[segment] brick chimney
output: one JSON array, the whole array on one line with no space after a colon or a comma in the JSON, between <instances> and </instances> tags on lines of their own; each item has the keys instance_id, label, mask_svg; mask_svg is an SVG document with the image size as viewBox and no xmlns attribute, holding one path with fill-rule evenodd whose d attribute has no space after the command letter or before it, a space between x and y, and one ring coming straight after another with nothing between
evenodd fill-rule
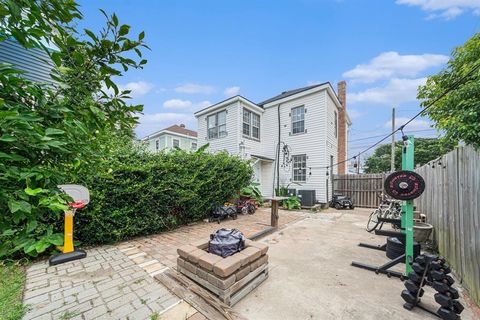
<instances>
[{"instance_id":1,"label":"brick chimney","mask_svg":"<svg viewBox=\"0 0 480 320\"><path fill-rule=\"evenodd\" d=\"M347 152L346 148L347 144L347 130L346 107L346 82L342 80L337 85L337 89L338 97L343 107L338 114L338 146L337 161L339 164L337 168L339 174L346 174L346 169L347 163L343 161L347 160Z\"/></svg>"}]
</instances>

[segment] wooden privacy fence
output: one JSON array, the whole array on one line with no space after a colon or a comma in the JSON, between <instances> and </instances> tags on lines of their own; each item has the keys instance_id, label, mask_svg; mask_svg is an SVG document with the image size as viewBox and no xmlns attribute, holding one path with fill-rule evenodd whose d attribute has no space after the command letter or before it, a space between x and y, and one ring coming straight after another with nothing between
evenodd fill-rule
<instances>
[{"instance_id":1,"label":"wooden privacy fence","mask_svg":"<svg viewBox=\"0 0 480 320\"><path fill-rule=\"evenodd\" d=\"M381 198L379 197L383 190L383 186L386 174L383 173L379 174L358 174L360 175L345 174L333 175L333 187L334 193L340 193L348 196L352 198L355 206L360 207L374 208L379 206Z\"/></svg>"},{"instance_id":2,"label":"wooden privacy fence","mask_svg":"<svg viewBox=\"0 0 480 320\"><path fill-rule=\"evenodd\" d=\"M414 170L423 177L426 183L425 193L414 201L418 211L427 215L427 222L434 226L433 236L440 252L448 261L463 284L477 304L480 304L480 160L480 153L475 151L471 146L457 148L439 159Z\"/></svg>"}]
</instances>

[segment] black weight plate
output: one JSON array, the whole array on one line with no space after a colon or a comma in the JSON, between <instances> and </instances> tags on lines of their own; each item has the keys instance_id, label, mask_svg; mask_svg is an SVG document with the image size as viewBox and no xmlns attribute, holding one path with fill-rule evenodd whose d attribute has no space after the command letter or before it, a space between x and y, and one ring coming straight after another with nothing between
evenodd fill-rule
<instances>
[{"instance_id":1,"label":"black weight plate","mask_svg":"<svg viewBox=\"0 0 480 320\"><path fill-rule=\"evenodd\" d=\"M403 170L402 171L398 171L391 174L387 177L384 184L385 192L390 196L395 199L402 200L412 200L420 196L423 192L425 188L425 182L423 178L418 174L413 171Z\"/></svg>"}]
</instances>

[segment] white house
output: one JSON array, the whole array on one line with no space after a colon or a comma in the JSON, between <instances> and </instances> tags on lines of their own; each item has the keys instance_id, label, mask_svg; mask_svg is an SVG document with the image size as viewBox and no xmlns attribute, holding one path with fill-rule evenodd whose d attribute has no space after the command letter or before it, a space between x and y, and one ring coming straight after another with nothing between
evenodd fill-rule
<instances>
[{"instance_id":1,"label":"white house","mask_svg":"<svg viewBox=\"0 0 480 320\"><path fill-rule=\"evenodd\" d=\"M141 141L148 144L148 150L153 152L157 152L161 150L167 150L175 148L178 148L189 151L193 151L197 150L197 132L187 129L183 123L179 125L173 125L169 127L156 132L145 137Z\"/></svg>"},{"instance_id":2,"label":"white house","mask_svg":"<svg viewBox=\"0 0 480 320\"><path fill-rule=\"evenodd\" d=\"M345 110L346 102L346 83L342 80L338 85L339 97L329 82L283 92L276 96L260 103L255 103L238 95L208 107L195 113L198 123L198 146L209 144L208 150L212 152L224 150L247 159L252 159L255 174L254 179L260 182L263 196L272 196L277 185L315 194L316 202L325 203L331 196L331 173L345 173L345 164L333 165L346 159L348 127L352 124Z\"/></svg>"}]
</instances>

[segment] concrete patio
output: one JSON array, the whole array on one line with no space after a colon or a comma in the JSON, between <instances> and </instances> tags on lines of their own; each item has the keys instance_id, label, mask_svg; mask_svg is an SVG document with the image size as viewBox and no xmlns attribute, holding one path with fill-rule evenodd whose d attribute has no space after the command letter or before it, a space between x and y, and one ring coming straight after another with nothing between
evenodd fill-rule
<instances>
[{"instance_id":1,"label":"concrete patio","mask_svg":"<svg viewBox=\"0 0 480 320\"><path fill-rule=\"evenodd\" d=\"M358 242L381 243L385 239L367 233L364 228L370 210L358 209L354 211L325 210L319 213L280 211L280 230L260 240L269 245L270 276L263 284L234 306L234 310L248 319L436 319L422 310L407 311L402 308L403 303L400 294L404 287L401 281L349 266L352 259L374 264L380 264L386 261L384 253L357 247ZM24 319L181 319L200 320L205 318L200 312L173 294L165 287L154 279L155 276L175 266L178 246L206 238L219 227L238 228L248 237L269 227L270 218L269 208L261 208L254 215L240 216L238 220L226 220L220 224L203 222L179 228L173 231L132 240L113 246L105 246L87 249L88 258L50 268L46 261L37 262L27 269L27 282L23 300L30 310ZM478 310L468 306L462 291L462 302L466 307L461 319L479 319ZM428 289L423 300L432 304L433 291ZM433 310L438 308L433 301Z\"/></svg>"},{"instance_id":2,"label":"concrete patio","mask_svg":"<svg viewBox=\"0 0 480 320\"><path fill-rule=\"evenodd\" d=\"M369 234L365 230L365 225L371 210L365 209L357 209L353 211L346 210L342 211L330 210L315 214L310 214L307 218L263 239L269 246L270 276L268 280L234 307L235 310L249 319L375 319L439 319L417 308L412 311L407 311L402 307L404 302L400 295L405 286L398 278L388 278L384 275L377 275L373 272L349 266L352 260L360 261L380 266L387 261L384 252L358 247L358 242L366 242L374 244L383 244L386 238ZM460 301L466 307L461 316L463 320L480 318L478 311L468 307L462 292ZM422 301L434 311L439 308L433 298L435 291L428 287ZM404 264L395 266L397 271L402 271ZM461 285L455 283L455 287L462 291Z\"/></svg>"}]
</instances>

